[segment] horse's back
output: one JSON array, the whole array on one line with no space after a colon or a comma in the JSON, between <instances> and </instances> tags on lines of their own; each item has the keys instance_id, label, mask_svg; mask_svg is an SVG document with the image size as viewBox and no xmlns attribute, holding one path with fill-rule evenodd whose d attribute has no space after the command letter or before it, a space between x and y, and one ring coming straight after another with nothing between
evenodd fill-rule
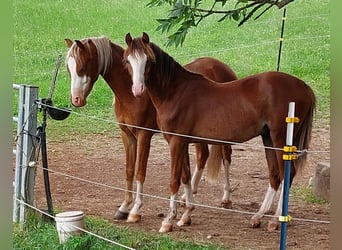
<instances>
[{"instance_id":1,"label":"horse's back","mask_svg":"<svg viewBox=\"0 0 342 250\"><path fill-rule=\"evenodd\" d=\"M217 59L210 57L200 57L202 58L198 58L191 62L183 66L188 70L194 72L200 72L201 74L209 79L214 81L218 83L229 82L237 79L237 75L236 74L228 65Z\"/></svg>"},{"instance_id":2,"label":"horse's back","mask_svg":"<svg viewBox=\"0 0 342 250\"><path fill-rule=\"evenodd\" d=\"M284 72L268 71L270 72L265 72L255 76L260 77L260 84L264 85L264 91L272 91L272 94L278 98L277 101L288 100L289 102L291 98L294 102L298 101L311 102L315 103L316 102L314 93L310 86L301 79L293 75Z\"/></svg>"}]
</instances>

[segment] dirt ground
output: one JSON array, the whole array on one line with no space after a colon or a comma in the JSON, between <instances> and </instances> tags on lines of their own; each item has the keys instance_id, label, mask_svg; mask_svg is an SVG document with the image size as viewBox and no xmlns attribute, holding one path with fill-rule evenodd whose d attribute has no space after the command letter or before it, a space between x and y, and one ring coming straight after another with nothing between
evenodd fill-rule
<instances>
[{"instance_id":1,"label":"dirt ground","mask_svg":"<svg viewBox=\"0 0 342 250\"><path fill-rule=\"evenodd\" d=\"M56 174L50 174L51 189L54 208L64 211L71 210L82 210L87 215L95 215L107 219L118 226L126 226L148 232L158 232L162 219L159 215L168 213L168 201L144 196L144 204L142 208L142 222L134 224L129 224L124 221L113 220L113 216L124 197L124 193L116 188L125 188L125 159L123 146L119 133L106 132L99 135L89 135L85 136L71 135L62 142L55 142L48 138L48 161L50 169L91 181L103 184L108 186L99 186ZM268 232L267 227L268 218L264 218L260 228L251 229L249 222L251 215L242 213L201 207L196 207L193 213L191 226L179 228L174 224L174 231L168 234L175 238L191 238L198 242L215 242L232 249L279 249L280 231ZM239 211L256 212L261 204L268 185L268 172L263 150L258 148L243 146L233 146L233 155L231 169L231 178L233 209ZM158 134L153 137L144 190L145 193L162 197L169 197L169 153L167 144L162 135ZM288 224L287 237L287 249L330 249L330 225L325 223L297 220L293 220ZM290 194L289 213L293 218L323 221L330 221L330 204L312 204L294 197ZM194 202L205 205L219 207L223 188L223 179L214 184L206 183L204 175ZM330 153L309 153L307 164L303 172L295 177L293 187L299 187L307 186L310 179L314 174L317 162L330 162ZM314 128L311 149L313 151L330 151L330 139L329 128ZM42 171L38 168L36 180L36 201L39 208L46 208ZM261 138L255 138L247 143L261 145ZM195 159L193 144L190 148L192 167ZM179 208L178 218L183 210Z\"/></svg>"}]
</instances>

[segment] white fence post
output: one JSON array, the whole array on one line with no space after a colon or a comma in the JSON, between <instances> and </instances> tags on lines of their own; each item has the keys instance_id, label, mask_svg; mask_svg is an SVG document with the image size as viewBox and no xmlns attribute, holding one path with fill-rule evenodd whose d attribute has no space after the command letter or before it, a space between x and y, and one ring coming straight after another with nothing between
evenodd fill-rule
<instances>
[{"instance_id":1,"label":"white fence post","mask_svg":"<svg viewBox=\"0 0 342 250\"><path fill-rule=\"evenodd\" d=\"M25 220L25 205L17 200L22 200L31 205L33 205L34 199L34 191L35 169L36 171L35 165L29 164L32 159L35 147L37 127L37 119L38 107L35 102L38 100L38 87L27 85L20 85L14 84L13 88L19 90L18 105L18 115L17 119L13 118L13 121L18 121L17 134L17 141L15 153L16 157L14 188L14 197L13 220L15 222L23 223Z\"/></svg>"}]
</instances>

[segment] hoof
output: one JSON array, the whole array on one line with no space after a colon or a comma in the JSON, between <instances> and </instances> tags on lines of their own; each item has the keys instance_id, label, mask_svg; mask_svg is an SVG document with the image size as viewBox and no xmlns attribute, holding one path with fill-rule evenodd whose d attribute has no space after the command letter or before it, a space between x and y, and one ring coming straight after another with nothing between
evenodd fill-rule
<instances>
[{"instance_id":1,"label":"hoof","mask_svg":"<svg viewBox=\"0 0 342 250\"><path fill-rule=\"evenodd\" d=\"M253 217L250 221L250 226L251 224L252 228L256 228L260 227L261 223L261 222L260 218L255 218Z\"/></svg>"},{"instance_id":2,"label":"hoof","mask_svg":"<svg viewBox=\"0 0 342 250\"><path fill-rule=\"evenodd\" d=\"M181 227L184 226L190 226L191 224L191 218L189 217L185 218L187 219L182 219L177 222L177 226Z\"/></svg>"},{"instance_id":3,"label":"hoof","mask_svg":"<svg viewBox=\"0 0 342 250\"><path fill-rule=\"evenodd\" d=\"M221 204L222 207L226 209L231 209L232 207L232 201L230 200L225 200L227 201L222 201Z\"/></svg>"},{"instance_id":4,"label":"hoof","mask_svg":"<svg viewBox=\"0 0 342 250\"><path fill-rule=\"evenodd\" d=\"M128 223L136 223L141 221L141 215L139 214L129 214L127 220Z\"/></svg>"},{"instance_id":5,"label":"hoof","mask_svg":"<svg viewBox=\"0 0 342 250\"><path fill-rule=\"evenodd\" d=\"M173 228L172 223L164 222L162 222L161 228L159 230L160 233L163 233L172 232Z\"/></svg>"},{"instance_id":6,"label":"hoof","mask_svg":"<svg viewBox=\"0 0 342 250\"><path fill-rule=\"evenodd\" d=\"M276 231L277 230L279 226L277 222L275 221L269 221L268 224L267 230L270 232Z\"/></svg>"},{"instance_id":7,"label":"hoof","mask_svg":"<svg viewBox=\"0 0 342 250\"><path fill-rule=\"evenodd\" d=\"M121 220L126 220L128 217L128 213L126 212L122 212L118 210L115 214L114 217L114 219Z\"/></svg>"}]
</instances>

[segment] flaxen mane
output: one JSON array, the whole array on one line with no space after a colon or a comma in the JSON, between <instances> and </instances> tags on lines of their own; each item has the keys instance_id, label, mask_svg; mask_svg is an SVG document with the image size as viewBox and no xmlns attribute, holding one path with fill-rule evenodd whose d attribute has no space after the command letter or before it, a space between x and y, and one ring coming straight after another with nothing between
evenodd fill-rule
<instances>
[{"instance_id":1,"label":"flaxen mane","mask_svg":"<svg viewBox=\"0 0 342 250\"><path fill-rule=\"evenodd\" d=\"M112 56L111 42L107 37L103 36L99 37L86 38L81 40L80 40L85 47L89 53L90 57L92 54L90 51L90 42L92 42L95 46L97 50L98 56L98 72L101 73L105 74L110 67L111 67L112 61ZM79 60L80 60L79 54L80 48L74 43L70 48L67 54L66 59L67 60L70 56L75 58L77 64L80 64Z\"/></svg>"}]
</instances>

